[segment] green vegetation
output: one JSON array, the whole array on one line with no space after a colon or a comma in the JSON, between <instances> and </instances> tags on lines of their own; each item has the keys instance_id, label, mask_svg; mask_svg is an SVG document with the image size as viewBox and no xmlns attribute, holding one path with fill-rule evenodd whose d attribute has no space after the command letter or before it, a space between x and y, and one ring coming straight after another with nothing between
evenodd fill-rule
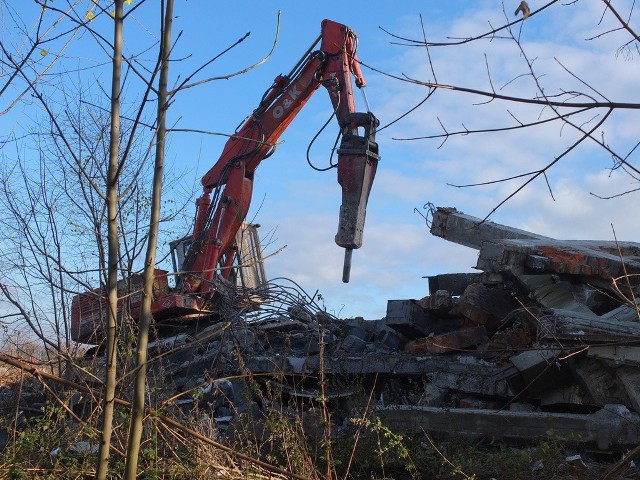
<instances>
[{"instance_id":1,"label":"green vegetation","mask_svg":"<svg viewBox=\"0 0 640 480\"><path fill-rule=\"evenodd\" d=\"M533 478L545 480L580 478L584 480L600 478L606 465L582 461L573 466L565 460L573 452L566 448L565 441L549 433L548 439L536 445L516 447L483 439L474 441L457 438L433 438L426 433L402 435L389 429L375 416L351 418L338 429L334 425L327 430L324 423L323 402L302 406L283 406L275 390L263 394L261 411L238 413L226 429L221 429L205 410L197 407L163 412L204 437L229 444L237 452L263 461L297 478L319 479L324 478L346 479L368 478L419 479L426 478L479 480L491 478L517 480ZM62 399L71 397L58 392L56 398L51 398L38 414L26 419L17 413L2 420L1 428L9 434L9 441L0 453L0 479L70 479L89 478L94 475L99 433L96 423L100 417L97 411L81 421L61 405ZM164 415L154 414L146 417L140 457L139 479L208 479L216 476L233 479L268 478L273 473L175 429L163 421ZM121 478L124 471L124 454L129 410L118 406L115 410L113 446L114 455L109 470L109 478ZM277 478L288 478L285 473L276 473ZM331 456L327 463L327 445Z\"/></svg>"}]
</instances>

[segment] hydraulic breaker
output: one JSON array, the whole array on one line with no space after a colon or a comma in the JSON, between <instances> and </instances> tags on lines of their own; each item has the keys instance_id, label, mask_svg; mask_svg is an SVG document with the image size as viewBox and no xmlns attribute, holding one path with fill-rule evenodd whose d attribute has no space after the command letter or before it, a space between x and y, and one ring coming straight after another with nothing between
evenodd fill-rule
<instances>
[{"instance_id":1,"label":"hydraulic breaker","mask_svg":"<svg viewBox=\"0 0 640 480\"><path fill-rule=\"evenodd\" d=\"M354 128L346 128L350 133L344 133L338 152L338 181L342 188L342 203L340 209L338 231L335 237L335 241L338 246L345 248L345 255L342 282L349 283L352 251L361 247L368 199L380 157L378 153L378 146L374 139L379 122L371 112L361 113L356 112L349 115L345 120L345 125ZM362 129L364 134L359 134Z\"/></svg>"}]
</instances>

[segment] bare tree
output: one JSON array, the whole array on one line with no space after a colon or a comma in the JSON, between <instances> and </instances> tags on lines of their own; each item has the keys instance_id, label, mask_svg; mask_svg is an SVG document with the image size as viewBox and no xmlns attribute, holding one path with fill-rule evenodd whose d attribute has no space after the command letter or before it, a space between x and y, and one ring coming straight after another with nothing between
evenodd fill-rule
<instances>
[{"instance_id":1,"label":"bare tree","mask_svg":"<svg viewBox=\"0 0 640 480\"><path fill-rule=\"evenodd\" d=\"M138 335L136 355L136 366L134 386L125 470L125 480L135 480L137 475L138 463L145 411L145 399L147 363L147 354L149 334L153 319L152 312L153 291L158 233L160 220L166 133L166 114L168 107L168 82L174 0L167 0L161 30L162 34L159 58L160 72L157 103L155 164L152 191L151 217L150 221L146 256L145 261L143 299L138 326Z\"/></svg>"},{"instance_id":2,"label":"bare tree","mask_svg":"<svg viewBox=\"0 0 640 480\"><path fill-rule=\"evenodd\" d=\"M120 262L119 253L118 204L118 185L120 162L119 158L121 82L124 10L124 0L115 0L113 44L113 56L111 90L111 109L109 151L109 158L106 187L106 203L108 232L107 241L108 247L106 296L107 300L106 351L106 368L103 391L102 434L98 455L95 478L99 480L104 480L107 476L109 465L111 441L117 382L117 368L116 341L118 321L118 269Z\"/></svg>"},{"instance_id":3,"label":"bare tree","mask_svg":"<svg viewBox=\"0 0 640 480\"><path fill-rule=\"evenodd\" d=\"M207 66L244 40L244 36L187 75L173 90L169 91L168 66L171 37L172 1L159 3L163 21L160 54L149 63L151 67L140 68L139 57L124 54L121 32L128 15L147 2L137 2L132 6L123 0L113 3L95 2L89 12L74 5L65 11L50 1L39 2L44 11L64 17L89 35L111 61L111 91L99 82L87 93L86 85L77 66L65 72L60 82L65 88L50 88L49 84L34 82L23 68L19 76L28 88L30 96L47 120L38 117L38 126L23 136L9 138L19 154L14 155L6 149L2 153L7 160L0 174L0 206L11 215L2 218L12 228L2 240L13 247L3 252L15 267L0 283L0 293L10 300L17 317L25 322L55 354L74 346L69 330L69 300L72 295L85 291L106 295L106 374L102 380L100 438L96 478L107 478L112 458L114 410L117 394L126 393L128 381L133 377L135 386L126 475L135 478L142 423L145 417L146 349L152 319L150 305L161 215L163 169L168 105L179 92L213 80L224 79L243 73L256 65L223 77L198 79ZM128 292L119 289L140 266L145 269L144 304L137 340L129 333L137 331L126 310ZM131 349L130 339L136 343L137 368L128 372ZM145 194L148 168L154 168L152 197ZM44 285L45 295L39 298L32 286L36 283ZM48 326L46 308L55 310L54 321ZM113 36L101 31L105 24L114 25ZM36 314L27 306L37 306L41 298L43 311ZM123 102L130 91L134 91L135 101ZM35 163L29 153L37 149L39 162ZM31 294L26 301L19 294L25 289ZM107 19L101 27L92 22L100 18ZM68 72L81 79L70 83ZM156 102L157 111L151 115L149 106ZM15 272L23 272L24 276L19 283ZM39 168L37 176L30 170L35 164ZM155 166L148 161L155 151ZM123 113L123 104L134 105ZM144 251L147 256L142 264L141 255Z\"/></svg>"},{"instance_id":4,"label":"bare tree","mask_svg":"<svg viewBox=\"0 0 640 480\"><path fill-rule=\"evenodd\" d=\"M47 222L54 215L57 193L44 187L46 179L52 177L46 167L40 169L41 182L33 182L22 166L9 161L4 163L0 173L0 203L9 214L2 219L3 235L0 239L4 244L21 245L19 249L3 248L4 269L0 282L0 301L6 310L15 312L6 316L13 326L24 320L43 345L46 360L55 361L51 352L68 352L71 347L66 322L66 304L60 293L63 289L63 276L56 264L63 250L63 230ZM66 16L65 11L50 16L45 8L37 8L33 23L25 23L14 6L5 2L0 6L5 34L0 42L0 116L6 116L20 104L31 101L29 93L38 86L48 84L47 76L56 66L79 32L79 25L62 29L61 22ZM5 130L0 138L0 154L17 140L15 131L10 128ZM37 258L23 255L11 256L6 252L20 251L22 247L40 252ZM44 297L50 298L53 315L48 318L40 300ZM29 283L26 278L42 278L42 283ZM14 271L18 277L9 278L8 271ZM10 177L19 178L19 183L9 181ZM36 160L43 167L43 156ZM68 5L70 11L79 2ZM22 346L15 344L16 351L20 351ZM23 207L28 204L32 206L29 211ZM34 136L36 144L40 141Z\"/></svg>"}]
</instances>

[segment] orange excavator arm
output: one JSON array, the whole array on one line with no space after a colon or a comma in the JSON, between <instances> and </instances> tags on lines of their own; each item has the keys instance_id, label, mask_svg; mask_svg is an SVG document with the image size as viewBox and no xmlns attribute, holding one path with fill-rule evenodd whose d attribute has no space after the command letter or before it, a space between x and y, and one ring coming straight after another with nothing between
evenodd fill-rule
<instances>
[{"instance_id":1,"label":"orange excavator arm","mask_svg":"<svg viewBox=\"0 0 640 480\"><path fill-rule=\"evenodd\" d=\"M328 91L342 135L342 141L338 150L338 180L342 188L342 199L336 243L346 249L343 280L348 283L352 249L361 247L367 201L379 158L375 135L378 122L371 112L359 113L355 110L353 83L360 89L366 85L357 57L357 35L347 27L329 20L324 20L321 25L321 35L290 74L278 76L248 119L227 142L218 161L202 178L203 194L197 199L192 243L182 268L185 273L182 280L184 291L207 292L215 275L228 276L236 255L235 236L247 214L251 203L254 173L261 162L272 154L281 135L316 90L322 85ZM312 51L319 41L320 50Z\"/></svg>"}]
</instances>

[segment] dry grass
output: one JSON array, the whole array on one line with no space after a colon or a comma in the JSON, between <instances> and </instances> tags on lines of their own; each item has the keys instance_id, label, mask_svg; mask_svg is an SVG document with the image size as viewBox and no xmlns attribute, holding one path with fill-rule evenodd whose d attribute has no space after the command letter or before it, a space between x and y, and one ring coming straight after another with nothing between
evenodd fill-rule
<instances>
[{"instance_id":1,"label":"dry grass","mask_svg":"<svg viewBox=\"0 0 640 480\"><path fill-rule=\"evenodd\" d=\"M17 382L23 377L24 373L19 369L15 367L4 364L0 364L0 388Z\"/></svg>"}]
</instances>

